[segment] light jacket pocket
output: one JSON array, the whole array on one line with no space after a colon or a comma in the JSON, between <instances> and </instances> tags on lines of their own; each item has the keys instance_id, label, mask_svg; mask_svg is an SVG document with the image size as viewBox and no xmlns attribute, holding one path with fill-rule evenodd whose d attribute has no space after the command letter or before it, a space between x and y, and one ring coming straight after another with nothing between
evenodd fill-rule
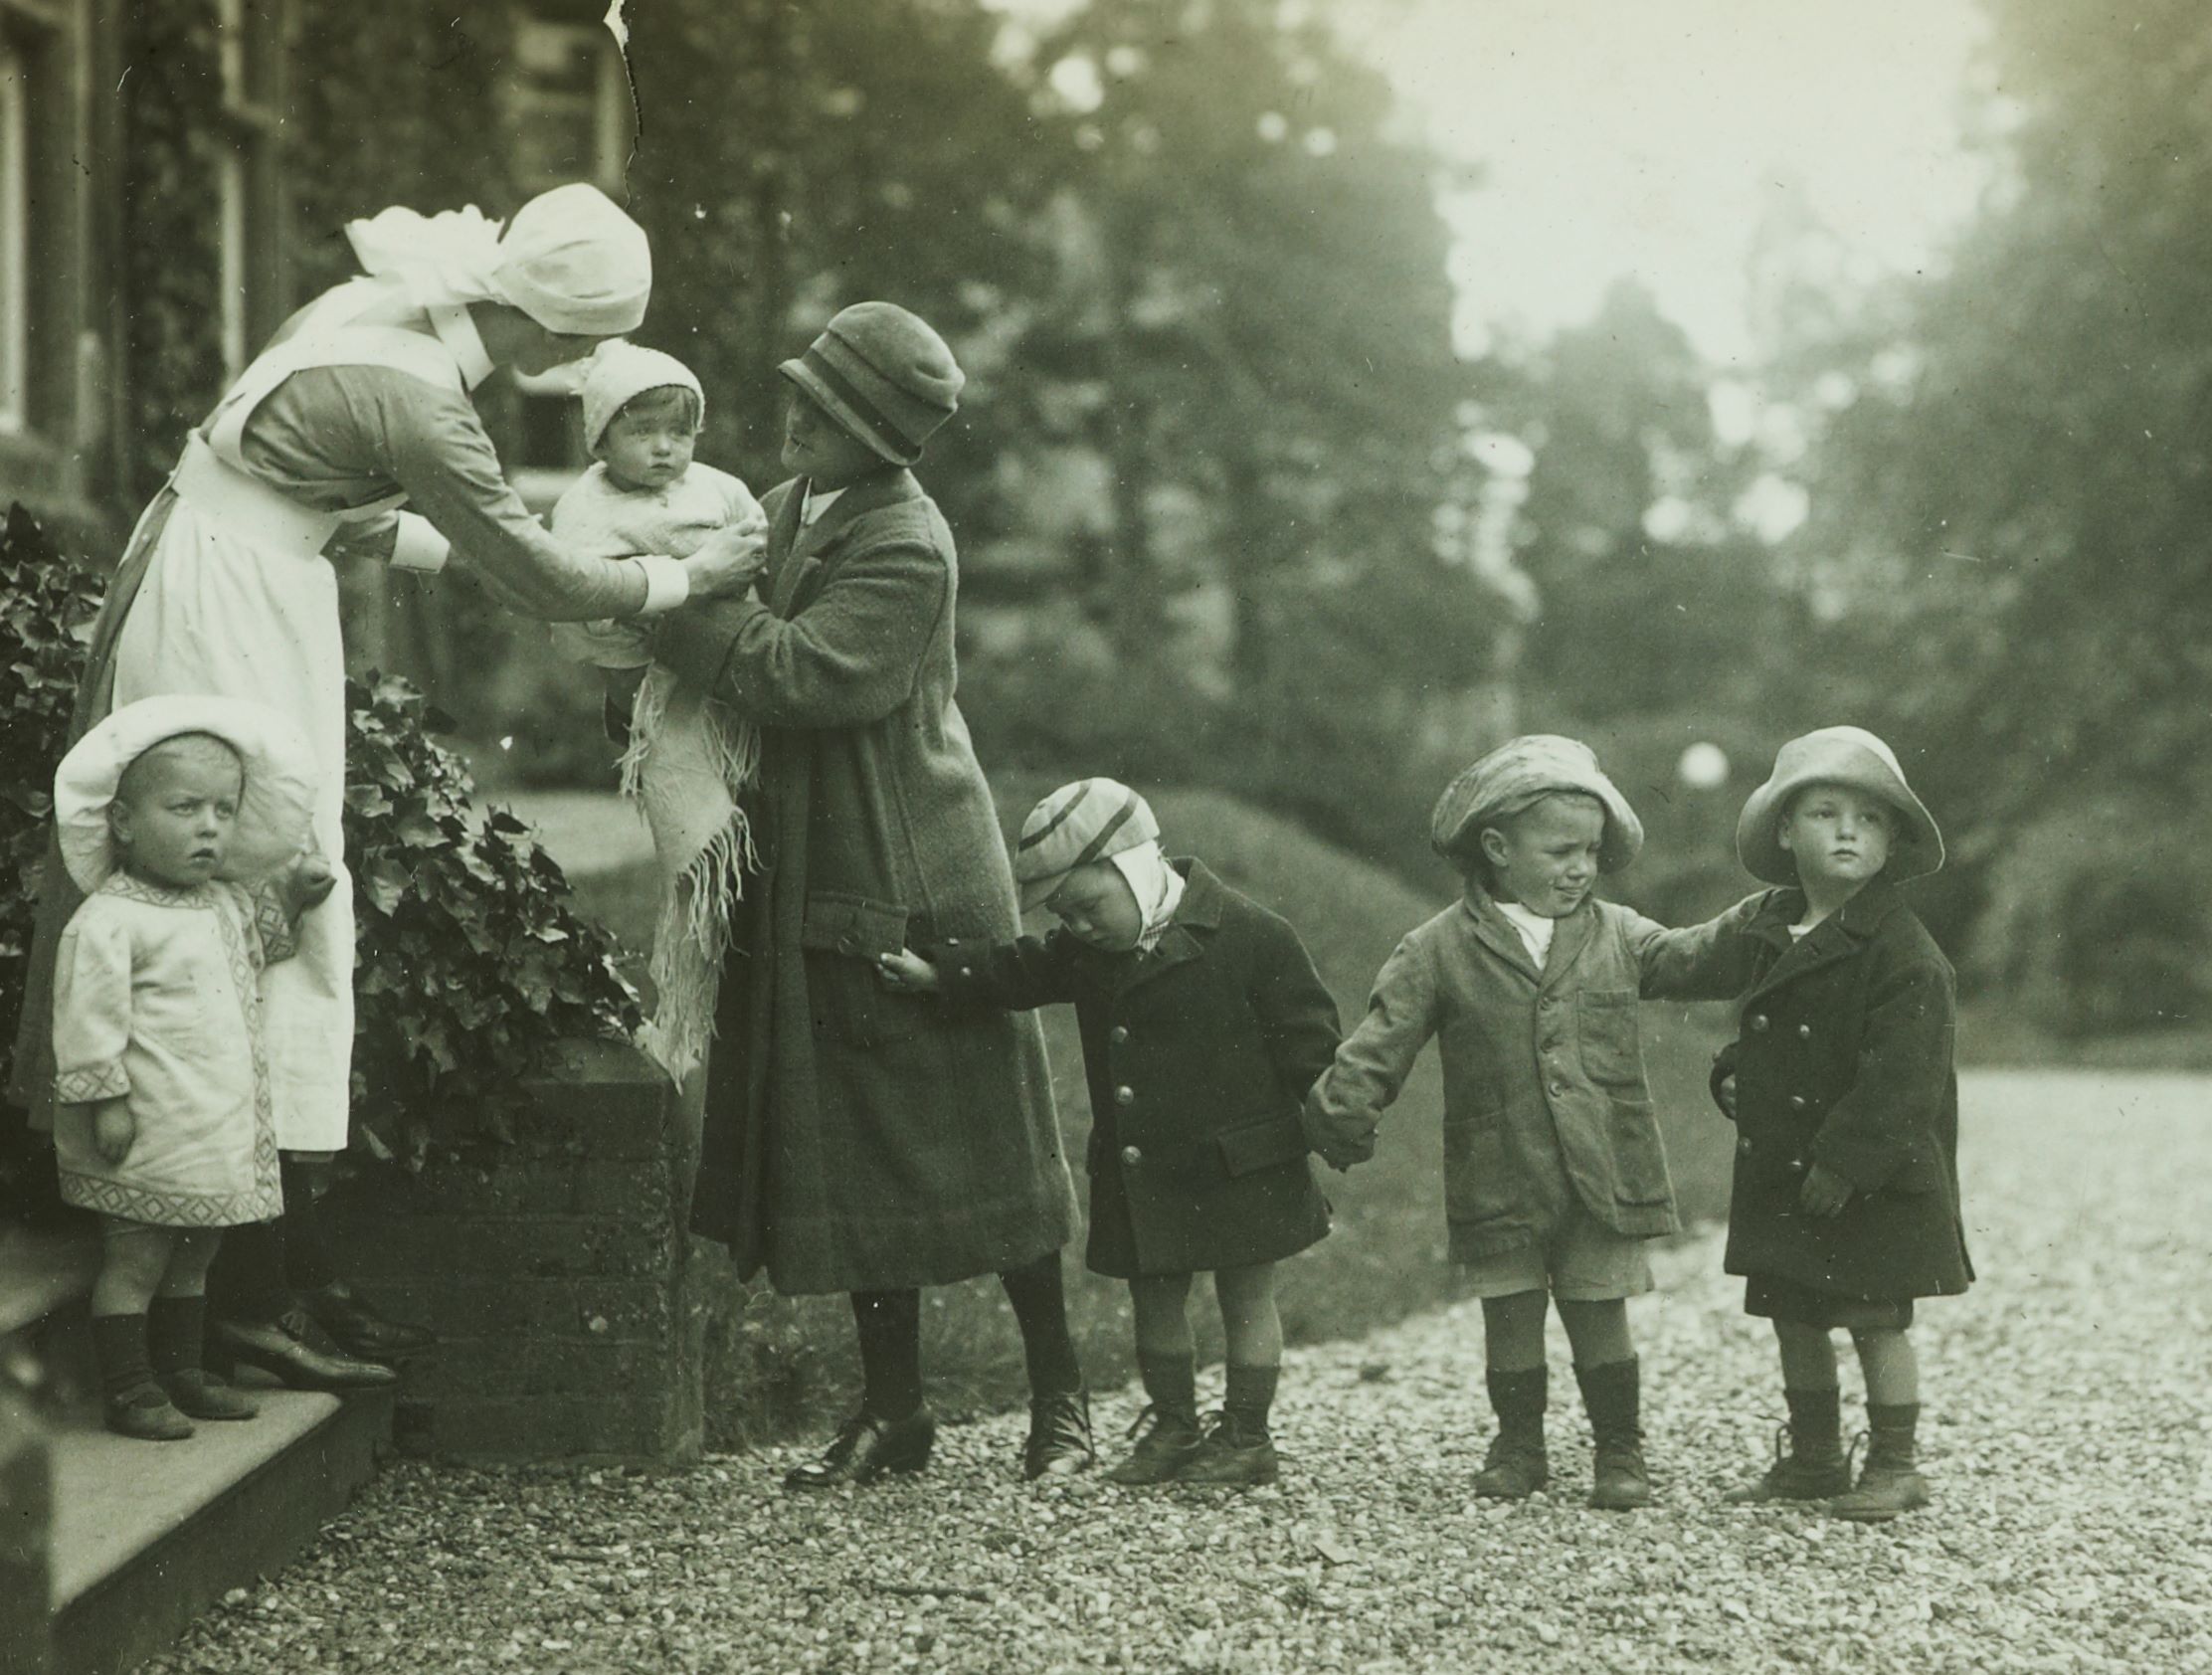
<instances>
[{"instance_id":1,"label":"light jacket pocket","mask_svg":"<svg viewBox=\"0 0 2212 1675\"><path fill-rule=\"evenodd\" d=\"M1637 1037L1637 995L1633 990L1607 991L1590 990L1575 996L1576 1032L1583 1069L1596 1082L1616 1087L1641 1083L1643 1073Z\"/></svg>"}]
</instances>

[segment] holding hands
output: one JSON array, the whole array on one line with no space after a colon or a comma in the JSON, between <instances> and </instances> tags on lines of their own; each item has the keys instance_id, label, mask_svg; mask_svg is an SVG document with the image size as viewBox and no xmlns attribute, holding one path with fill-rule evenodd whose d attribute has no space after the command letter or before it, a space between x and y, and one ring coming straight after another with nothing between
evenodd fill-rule
<instances>
[{"instance_id":1,"label":"holding hands","mask_svg":"<svg viewBox=\"0 0 2212 1675\"><path fill-rule=\"evenodd\" d=\"M880 975L887 986L901 993L920 994L937 993L941 986L935 969L924 959L910 950L903 949L879 957L877 964Z\"/></svg>"}]
</instances>

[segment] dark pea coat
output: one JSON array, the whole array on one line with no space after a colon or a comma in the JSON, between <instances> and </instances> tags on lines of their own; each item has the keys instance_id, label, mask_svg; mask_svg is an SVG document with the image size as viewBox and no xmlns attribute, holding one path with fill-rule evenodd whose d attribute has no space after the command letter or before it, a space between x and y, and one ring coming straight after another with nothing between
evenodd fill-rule
<instances>
[{"instance_id":1,"label":"dark pea coat","mask_svg":"<svg viewBox=\"0 0 2212 1675\"><path fill-rule=\"evenodd\" d=\"M1108 953L1063 932L994 946L951 944L928 950L948 1006L959 1011L1074 1003L1094 1122L1087 1156L1092 1182L1088 1266L1116 1278L1218 1270L1280 1259L1319 1241L1329 1229L1329 1207L1313 1179L1298 1113L1303 1093L1330 1062L1339 1040L1338 1011L1292 926L1190 860L1177 860L1189 883L1172 922L1152 952Z\"/></svg>"},{"instance_id":2,"label":"dark pea coat","mask_svg":"<svg viewBox=\"0 0 2212 1675\"><path fill-rule=\"evenodd\" d=\"M764 870L749 878L718 1000L692 1225L732 1246L742 1273L764 1267L780 1292L811 1293L932 1285L1014 1267L1066 1243L1075 1208L1036 1021L1003 1014L949 1014L928 999L888 991L875 964L881 954L951 936L989 943L1018 929L1013 877L993 803L954 697L957 562L946 522L909 473L896 469L856 482L805 529L796 484L772 489L765 595L678 611L657 636L657 657L761 726L764 758L751 812Z\"/></svg>"},{"instance_id":3,"label":"dark pea coat","mask_svg":"<svg viewBox=\"0 0 2212 1675\"><path fill-rule=\"evenodd\" d=\"M1946 959L1894 886L1878 879L1800 939L1789 934L1806 903L1794 886L1756 894L1705 926L1660 934L1646 955L1670 976L1669 993L1744 996L1739 1034L1717 1061L1714 1081L1735 1073L1737 1143L1726 1266L1732 1274L1777 1278L1847 1300L1892 1301L1964 1292L1974 1275L1962 1227L1957 1168L1954 976ZM1834 1218L1810 1217L1798 1202L1806 1170L1816 1162L1851 1184L1851 1198Z\"/></svg>"}]
</instances>

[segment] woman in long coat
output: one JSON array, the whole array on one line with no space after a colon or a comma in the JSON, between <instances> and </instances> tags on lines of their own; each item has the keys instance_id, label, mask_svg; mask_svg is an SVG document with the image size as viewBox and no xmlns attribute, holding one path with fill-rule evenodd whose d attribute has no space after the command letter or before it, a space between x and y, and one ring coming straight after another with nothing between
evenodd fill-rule
<instances>
[{"instance_id":1,"label":"woman in long coat","mask_svg":"<svg viewBox=\"0 0 2212 1675\"><path fill-rule=\"evenodd\" d=\"M1023 1333L1033 1400L1025 1467L1031 1476L1091 1463L1087 1410L1065 1318L1058 1253L1073 1229L1073 1199L1035 1021L1000 1013L955 1015L884 985L875 961L908 945L1010 941L1018 922L1011 865L955 694L956 553L943 517L908 471L926 438L954 409L962 377L945 343L920 319L887 303L844 309L803 356L781 368L796 386L783 460L799 475L769 492L766 594L681 613L660 628L657 655L681 677L754 720L763 731L763 768L752 828L762 851L723 972L692 1221L786 1293L851 1293L866 1385L862 1405L822 1458L786 1478L793 1488L858 1481L925 1465L934 1431L919 1381L919 1287L1001 1273Z\"/></svg>"},{"instance_id":2,"label":"woman in long coat","mask_svg":"<svg viewBox=\"0 0 2212 1675\"><path fill-rule=\"evenodd\" d=\"M302 727L321 771L314 835L339 886L304 923L298 957L271 971L264 994L278 1141L294 1157L342 1150L348 1135L354 933L341 828L345 771L344 665L336 576L325 550L370 550L404 569L439 569L450 554L510 608L552 621L651 613L749 581L756 555L732 537L680 562L660 555L613 562L571 551L550 536L508 484L469 398L498 366L534 374L575 359L642 322L651 282L645 234L594 187L571 184L534 198L504 228L470 210L426 217L397 208L346 229L365 273L296 311L188 440L181 463L141 517L106 595L73 720L73 740L122 704L172 693L214 693L266 703ZM388 1369L333 1353L287 1293L281 1233L230 1239L223 1263L233 1318L217 1328L228 1350L305 1387L390 1382ZM311 1313L357 1356L395 1355L420 1346L422 1335L379 1319L331 1273L299 1271L318 1248L304 1178L295 1166L285 1184L295 1279L307 1282ZM50 855L11 1094L40 1121L52 1101L51 949L78 898Z\"/></svg>"}]
</instances>

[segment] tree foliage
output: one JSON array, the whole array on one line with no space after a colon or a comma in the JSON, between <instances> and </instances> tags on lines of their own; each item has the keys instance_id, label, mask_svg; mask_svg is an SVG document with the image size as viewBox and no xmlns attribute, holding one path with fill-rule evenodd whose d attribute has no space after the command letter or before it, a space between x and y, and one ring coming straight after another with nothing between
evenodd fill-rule
<instances>
[{"instance_id":1,"label":"tree foliage","mask_svg":"<svg viewBox=\"0 0 2212 1675\"><path fill-rule=\"evenodd\" d=\"M2203 263L2200 206L2212 184L2212 34L2187 0L2155 0L2120 11L2041 0L1992 0L1991 79L2004 97L2001 182L1937 279L1913 288L1811 367L1844 376L1850 398L1824 437L1800 561L1832 590L1840 618L1829 640L1832 688L1925 748L1969 861L1995 852L2016 821L2072 792L2155 784L2212 790L2212 274Z\"/></svg>"}]
</instances>

